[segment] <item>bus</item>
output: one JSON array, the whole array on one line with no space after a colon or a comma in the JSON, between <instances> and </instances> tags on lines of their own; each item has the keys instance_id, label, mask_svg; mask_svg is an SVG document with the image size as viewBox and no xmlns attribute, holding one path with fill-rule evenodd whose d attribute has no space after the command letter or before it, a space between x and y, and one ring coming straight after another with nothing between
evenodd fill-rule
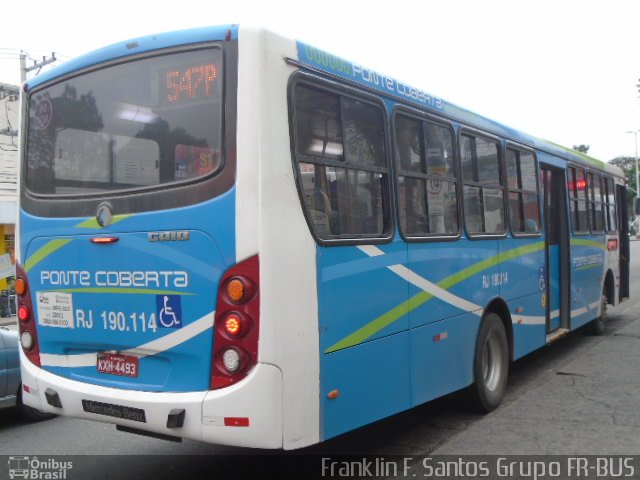
<instances>
[{"instance_id":1,"label":"bus","mask_svg":"<svg viewBox=\"0 0 640 480\"><path fill-rule=\"evenodd\" d=\"M115 424L119 430L174 440L185 438L236 446L291 450L314 444L459 390L465 390L475 407L488 412L498 407L505 391L510 363L583 326L603 332L608 307L629 297L629 264L625 183L622 171L585 155L523 133L453 105L425 91L303 43L260 28L229 25L156 35L118 43L69 61L28 81L23 88L17 288L24 404L47 412Z\"/></svg>"}]
</instances>

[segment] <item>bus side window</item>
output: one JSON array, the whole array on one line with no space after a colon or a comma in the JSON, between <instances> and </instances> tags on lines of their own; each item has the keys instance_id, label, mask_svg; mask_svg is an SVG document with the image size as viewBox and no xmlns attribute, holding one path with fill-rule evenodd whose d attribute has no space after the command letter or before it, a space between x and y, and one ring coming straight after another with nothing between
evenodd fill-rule
<instances>
[{"instance_id":1,"label":"bus side window","mask_svg":"<svg viewBox=\"0 0 640 480\"><path fill-rule=\"evenodd\" d=\"M606 231L609 233L615 233L617 230L616 216L615 193L613 178L604 177L604 185L605 189L604 194L604 203L605 201L604 209L606 220Z\"/></svg>"},{"instance_id":2,"label":"bus side window","mask_svg":"<svg viewBox=\"0 0 640 480\"><path fill-rule=\"evenodd\" d=\"M463 190L465 225L468 234L472 236L476 235L505 234L504 209L504 189L501 179L499 161L499 144L495 141L463 133L460 144L461 172L463 183Z\"/></svg>"},{"instance_id":3,"label":"bus side window","mask_svg":"<svg viewBox=\"0 0 640 480\"><path fill-rule=\"evenodd\" d=\"M459 233L456 182L453 158L453 132L445 126L397 114L395 118L395 142L398 177L398 186L400 225L402 232L409 237L436 236L455 236Z\"/></svg>"},{"instance_id":4,"label":"bus side window","mask_svg":"<svg viewBox=\"0 0 640 480\"><path fill-rule=\"evenodd\" d=\"M507 160L507 171L510 226L513 235L524 234L536 234L540 232L539 190L538 186L536 162L535 156L530 152L507 148L506 152Z\"/></svg>"},{"instance_id":5,"label":"bus side window","mask_svg":"<svg viewBox=\"0 0 640 480\"><path fill-rule=\"evenodd\" d=\"M391 221L388 217L390 196L384 118L382 109L372 103L298 83L294 88L295 153L303 205L314 232L320 239L343 238L379 237L390 230Z\"/></svg>"},{"instance_id":6,"label":"bus side window","mask_svg":"<svg viewBox=\"0 0 640 480\"><path fill-rule=\"evenodd\" d=\"M588 198L589 208L591 215L591 221L592 231L595 232L600 233L604 231L604 215L602 201L602 188L601 184L602 180L600 175L589 172L588 175Z\"/></svg>"},{"instance_id":7,"label":"bus side window","mask_svg":"<svg viewBox=\"0 0 640 480\"><path fill-rule=\"evenodd\" d=\"M568 190L570 194L570 204L572 225L574 233L587 233L589 230L587 200L587 184L584 169L575 167L568 167Z\"/></svg>"}]
</instances>

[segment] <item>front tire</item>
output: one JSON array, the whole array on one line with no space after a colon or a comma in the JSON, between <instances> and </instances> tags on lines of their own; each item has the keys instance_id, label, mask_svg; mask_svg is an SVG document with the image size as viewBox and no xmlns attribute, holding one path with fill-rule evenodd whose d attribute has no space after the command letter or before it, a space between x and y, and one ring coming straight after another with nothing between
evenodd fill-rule
<instances>
[{"instance_id":1,"label":"front tire","mask_svg":"<svg viewBox=\"0 0 640 480\"><path fill-rule=\"evenodd\" d=\"M509 363L509 347L505 329L500 317L494 313L490 313L483 318L476 344L474 363L474 374L475 382L470 389L470 398L474 408L482 412L490 412L499 406L505 393L508 375Z\"/></svg>"}]
</instances>

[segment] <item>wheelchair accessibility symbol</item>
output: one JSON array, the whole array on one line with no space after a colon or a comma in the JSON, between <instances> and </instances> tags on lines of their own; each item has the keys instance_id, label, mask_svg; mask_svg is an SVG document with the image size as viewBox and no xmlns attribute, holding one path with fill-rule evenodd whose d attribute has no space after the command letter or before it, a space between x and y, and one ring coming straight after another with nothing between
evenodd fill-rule
<instances>
[{"instance_id":1,"label":"wheelchair accessibility symbol","mask_svg":"<svg viewBox=\"0 0 640 480\"><path fill-rule=\"evenodd\" d=\"M182 321L181 298L179 295L157 295L156 298L157 314L160 327L169 328L182 328Z\"/></svg>"}]
</instances>

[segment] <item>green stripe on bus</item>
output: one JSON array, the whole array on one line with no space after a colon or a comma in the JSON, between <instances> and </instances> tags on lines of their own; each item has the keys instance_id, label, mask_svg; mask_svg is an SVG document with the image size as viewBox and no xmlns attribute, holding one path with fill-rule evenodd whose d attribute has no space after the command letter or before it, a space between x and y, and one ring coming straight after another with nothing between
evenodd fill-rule
<instances>
[{"instance_id":1,"label":"green stripe on bus","mask_svg":"<svg viewBox=\"0 0 640 480\"><path fill-rule=\"evenodd\" d=\"M583 246L587 246L597 248L604 250L606 250L606 245L602 242L598 242L593 240L581 239L571 239L570 243L572 244L570 245Z\"/></svg>"},{"instance_id":2,"label":"green stripe on bus","mask_svg":"<svg viewBox=\"0 0 640 480\"><path fill-rule=\"evenodd\" d=\"M165 290L141 289L119 287L121 288L113 287L115 288L108 287L104 288L98 287L88 287L86 288L58 289L54 290L48 290L48 292L71 293L82 293L105 294L132 294L155 295L176 295L187 296L196 295L195 293Z\"/></svg>"},{"instance_id":3,"label":"green stripe on bus","mask_svg":"<svg viewBox=\"0 0 640 480\"><path fill-rule=\"evenodd\" d=\"M577 268L576 267L576 271L582 271L595 268L602 268L605 266L602 264L592 264L594 265L589 265Z\"/></svg>"},{"instance_id":4,"label":"green stripe on bus","mask_svg":"<svg viewBox=\"0 0 640 480\"><path fill-rule=\"evenodd\" d=\"M25 264L25 271L28 272L36 265L53 253L64 246L73 241L73 239L56 239L48 242L41 248L33 254ZM74 226L77 228L99 229L103 228L97 222L96 218L90 218ZM112 225L133 216L132 214L124 214L120 215L115 215L113 218Z\"/></svg>"},{"instance_id":5,"label":"green stripe on bus","mask_svg":"<svg viewBox=\"0 0 640 480\"><path fill-rule=\"evenodd\" d=\"M330 353L362 343L380 331L428 301L433 298L432 294L422 291L354 332L325 350L325 353ZM506 251L470 266L448 277L436 284L443 289L448 289L465 280L489 268L509 260L544 249L545 242L537 242L525 246Z\"/></svg>"},{"instance_id":6,"label":"green stripe on bus","mask_svg":"<svg viewBox=\"0 0 640 480\"><path fill-rule=\"evenodd\" d=\"M25 271L28 272L37 264L53 253L66 245L72 241L72 239L56 239L49 241L42 247L33 254L25 264Z\"/></svg>"}]
</instances>

